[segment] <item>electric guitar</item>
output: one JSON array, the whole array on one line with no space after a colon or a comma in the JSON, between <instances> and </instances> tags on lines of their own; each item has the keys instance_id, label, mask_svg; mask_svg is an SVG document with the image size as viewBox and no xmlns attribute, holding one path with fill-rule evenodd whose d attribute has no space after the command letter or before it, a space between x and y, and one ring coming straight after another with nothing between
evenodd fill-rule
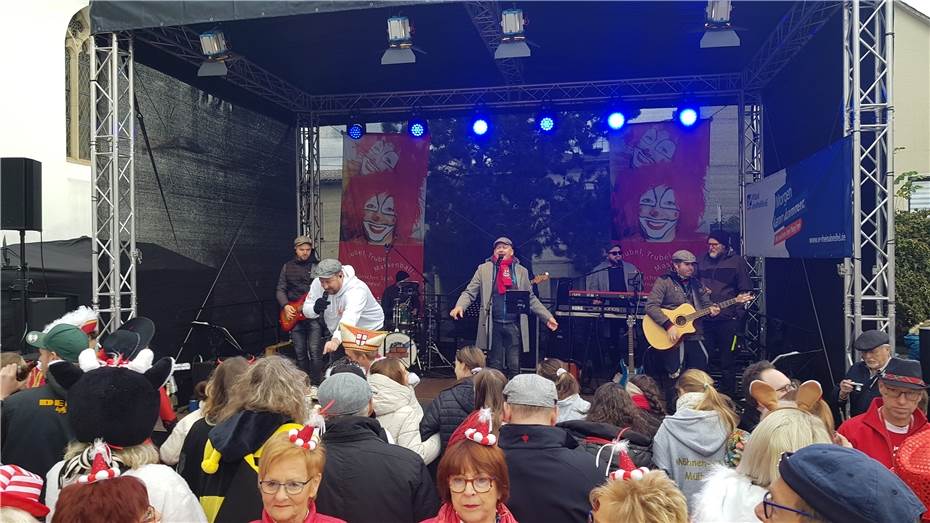
<instances>
[{"instance_id":1,"label":"electric guitar","mask_svg":"<svg viewBox=\"0 0 930 523\"><path fill-rule=\"evenodd\" d=\"M677 341L672 341L669 337L666 329L647 315L643 319L643 328L646 339L653 348L660 350L670 349L678 345L686 334L695 332L694 321L700 318L710 314L710 307L698 311L690 303L684 303L673 309L661 309L665 315L678 329L680 336ZM743 293L729 300L716 304L721 310L737 304L745 303L751 301L754 297L749 293Z\"/></svg>"},{"instance_id":2,"label":"electric guitar","mask_svg":"<svg viewBox=\"0 0 930 523\"><path fill-rule=\"evenodd\" d=\"M285 332L289 332L295 328L299 322L306 319L302 311L304 303L309 293L307 293L297 300L291 301L287 305L293 306L296 310L294 317L292 319L288 320L286 316L286 306L282 308L279 314L279 322L281 329Z\"/></svg>"}]
</instances>

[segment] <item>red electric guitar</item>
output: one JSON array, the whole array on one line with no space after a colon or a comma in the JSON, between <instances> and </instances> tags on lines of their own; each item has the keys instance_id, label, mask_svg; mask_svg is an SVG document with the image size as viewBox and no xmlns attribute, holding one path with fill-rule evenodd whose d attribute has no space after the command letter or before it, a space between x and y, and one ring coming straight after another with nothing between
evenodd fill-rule
<instances>
[{"instance_id":1,"label":"red electric guitar","mask_svg":"<svg viewBox=\"0 0 930 523\"><path fill-rule=\"evenodd\" d=\"M302 311L304 303L309 293L303 295L300 299L289 302L287 305L293 306L296 310L296 312L292 319L288 320L286 316L286 307L283 306L279 314L279 323L283 332L289 332L294 329L299 322L306 319Z\"/></svg>"}]
</instances>

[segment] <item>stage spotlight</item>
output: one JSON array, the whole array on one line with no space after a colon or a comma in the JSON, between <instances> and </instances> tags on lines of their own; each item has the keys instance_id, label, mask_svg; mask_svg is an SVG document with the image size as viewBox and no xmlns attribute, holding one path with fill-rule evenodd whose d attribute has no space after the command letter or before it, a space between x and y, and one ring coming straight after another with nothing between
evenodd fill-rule
<instances>
[{"instance_id":1,"label":"stage spotlight","mask_svg":"<svg viewBox=\"0 0 930 523\"><path fill-rule=\"evenodd\" d=\"M553 132L556 127L556 115L552 112L548 110L544 110L536 115L536 124L538 129L542 132L547 134Z\"/></svg>"},{"instance_id":2,"label":"stage spotlight","mask_svg":"<svg viewBox=\"0 0 930 523\"><path fill-rule=\"evenodd\" d=\"M352 122L347 127L347 134L350 138L354 140L358 140L363 137L366 132L366 128L365 124L357 122Z\"/></svg>"},{"instance_id":3,"label":"stage spotlight","mask_svg":"<svg viewBox=\"0 0 930 523\"><path fill-rule=\"evenodd\" d=\"M683 127L691 127L697 123L699 116L699 110L697 107L685 106L678 109L675 114L675 118Z\"/></svg>"},{"instance_id":4,"label":"stage spotlight","mask_svg":"<svg viewBox=\"0 0 930 523\"><path fill-rule=\"evenodd\" d=\"M227 75L227 67L224 59L228 58L228 48L224 34L221 30L214 29L200 34L200 40L203 54L208 58L203 62L198 70L198 77L221 76Z\"/></svg>"},{"instance_id":5,"label":"stage spotlight","mask_svg":"<svg viewBox=\"0 0 930 523\"><path fill-rule=\"evenodd\" d=\"M627 121L626 117L624 113L620 111L612 111L607 117L607 122L608 126L611 130L615 131L619 130L624 127Z\"/></svg>"},{"instance_id":6,"label":"stage spotlight","mask_svg":"<svg viewBox=\"0 0 930 523\"><path fill-rule=\"evenodd\" d=\"M416 59L413 49L412 42L412 29L408 18L403 16L396 16L388 19L387 24L387 29L389 40L389 47L383 54L381 60L381 65L388 65L410 63L415 63Z\"/></svg>"},{"instance_id":7,"label":"stage spotlight","mask_svg":"<svg viewBox=\"0 0 930 523\"><path fill-rule=\"evenodd\" d=\"M732 7L731 0L709 0L706 8L705 31L700 42L700 48L735 47L740 45L740 40L731 23L731 15Z\"/></svg>"},{"instance_id":8,"label":"stage spotlight","mask_svg":"<svg viewBox=\"0 0 930 523\"><path fill-rule=\"evenodd\" d=\"M407 131L409 135L415 138L420 138L428 134L428 124L426 120L418 117L414 117L409 120L407 126Z\"/></svg>"},{"instance_id":9,"label":"stage spotlight","mask_svg":"<svg viewBox=\"0 0 930 523\"><path fill-rule=\"evenodd\" d=\"M495 51L494 57L497 59L518 58L529 57L531 52L526 40L524 32L525 22L522 9L507 9L502 12L502 19L501 24L503 35L501 43Z\"/></svg>"},{"instance_id":10,"label":"stage spotlight","mask_svg":"<svg viewBox=\"0 0 930 523\"><path fill-rule=\"evenodd\" d=\"M472 119L471 130L475 136L484 136L488 132L490 128L489 121L485 118L481 116L477 116Z\"/></svg>"}]
</instances>

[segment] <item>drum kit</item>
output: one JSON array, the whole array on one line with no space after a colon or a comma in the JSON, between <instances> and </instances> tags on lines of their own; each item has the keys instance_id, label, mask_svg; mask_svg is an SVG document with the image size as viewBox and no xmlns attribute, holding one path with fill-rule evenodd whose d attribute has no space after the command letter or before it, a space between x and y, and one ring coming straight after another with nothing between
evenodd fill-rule
<instances>
[{"instance_id":1,"label":"drum kit","mask_svg":"<svg viewBox=\"0 0 930 523\"><path fill-rule=\"evenodd\" d=\"M408 281L398 282L398 292L393 301L391 321L395 330L387 335L380 351L381 356L399 358L407 367L418 366L422 371L453 366L439 351L436 341L438 337L438 303L435 296L423 294L421 299L420 282ZM422 353L418 350L417 340L421 341ZM421 303L423 313L421 318Z\"/></svg>"}]
</instances>

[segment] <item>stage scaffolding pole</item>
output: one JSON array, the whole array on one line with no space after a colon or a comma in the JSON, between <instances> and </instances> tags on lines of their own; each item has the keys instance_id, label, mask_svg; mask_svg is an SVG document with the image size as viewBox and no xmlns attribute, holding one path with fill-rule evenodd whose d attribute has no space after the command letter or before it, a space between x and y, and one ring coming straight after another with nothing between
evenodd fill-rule
<instances>
[{"instance_id":1,"label":"stage scaffolding pole","mask_svg":"<svg viewBox=\"0 0 930 523\"><path fill-rule=\"evenodd\" d=\"M739 139L740 227L741 253L745 252L747 233L745 223L746 212L745 205L746 184L763 179L762 103L759 93L742 92L738 101L739 121ZM746 258L756 298L747 309L747 319L745 327L745 342L748 348L761 359L766 358L765 257Z\"/></svg>"},{"instance_id":2,"label":"stage scaffolding pole","mask_svg":"<svg viewBox=\"0 0 930 523\"><path fill-rule=\"evenodd\" d=\"M99 331L103 333L114 331L137 313L137 292L136 269L138 258L135 233L134 164L134 59L132 38L128 34L108 33L91 38L90 68L91 114L91 134L90 141L92 186L92 303L101 320Z\"/></svg>"},{"instance_id":3,"label":"stage scaffolding pole","mask_svg":"<svg viewBox=\"0 0 930 523\"><path fill-rule=\"evenodd\" d=\"M314 249L320 249L323 241L322 200L320 192L320 130L319 119L313 114L299 114L297 120L297 185L298 233L310 236L314 240Z\"/></svg>"},{"instance_id":4,"label":"stage scaffolding pole","mask_svg":"<svg viewBox=\"0 0 930 523\"><path fill-rule=\"evenodd\" d=\"M866 1L850 0L843 5L844 65L844 135L852 137L852 198L853 202L852 233L853 253L843 264L844 287L845 339L847 350L846 366L851 365L854 357L851 348L852 342L863 330L876 329L888 332L893 351L895 343L895 322L893 112L892 82L893 76L893 2L889 0Z\"/></svg>"}]
</instances>

